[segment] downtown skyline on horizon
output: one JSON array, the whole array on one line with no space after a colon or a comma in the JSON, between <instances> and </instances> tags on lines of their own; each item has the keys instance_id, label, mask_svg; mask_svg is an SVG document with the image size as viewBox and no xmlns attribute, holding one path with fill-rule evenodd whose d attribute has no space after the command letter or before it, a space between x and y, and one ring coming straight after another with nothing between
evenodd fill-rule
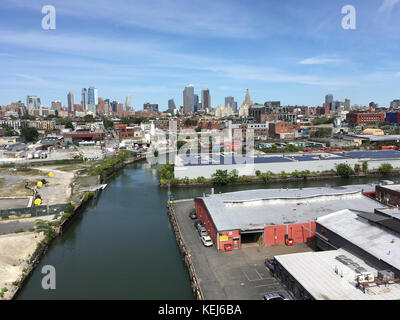
<instances>
[{"instance_id":1,"label":"downtown skyline on horizon","mask_svg":"<svg viewBox=\"0 0 400 320\"><path fill-rule=\"evenodd\" d=\"M146 102L159 104L161 110L166 109L169 99L173 98L178 109L183 104L182 93L186 85L193 84L199 96L203 88L209 88L213 107L223 104L226 96L233 96L240 106L249 87L253 102L280 100L283 105L321 106L326 94L332 93L337 100L351 99L352 104L367 105L372 101L388 108L391 100L399 98L400 64L396 58L399 52L399 27L396 22L400 9L399 1L389 0L353 1L357 16L356 30L344 30L341 25L343 1L330 2L304 1L300 7L296 1L288 1L283 4L260 1L243 2L235 1L202 2L194 1L188 7L183 1L163 2L114 1L112 7L104 0L95 3L71 1L67 3L57 0L51 1L56 10L57 27L54 31L41 29L42 8L48 2L23 0L16 2L5 0L1 6L0 58L3 75L0 88L0 105L6 105L33 95L40 96L43 106L50 106L52 100L61 100L66 106L68 92L73 92L77 103L83 87L95 86L102 98L124 102L126 96L131 94L133 107L140 111Z\"/></svg>"}]
</instances>

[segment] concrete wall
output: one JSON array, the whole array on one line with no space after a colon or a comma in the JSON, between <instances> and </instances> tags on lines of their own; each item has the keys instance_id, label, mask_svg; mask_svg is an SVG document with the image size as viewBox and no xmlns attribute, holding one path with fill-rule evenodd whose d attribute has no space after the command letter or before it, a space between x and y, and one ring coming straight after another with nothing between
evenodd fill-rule
<instances>
[{"instance_id":1,"label":"concrete wall","mask_svg":"<svg viewBox=\"0 0 400 320\"><path fill-rule=\"evenodd\" d=\"M273 163L228 165L207 165L175 167L175 177L181 179L187 177L191 179L201 176L209 179L218 170L228 170L228 172L234 169L238 170L239 175L244 175L255 176L255 172L258 170L262 172L270 171L275 174L278 174L283 171L290 173L296 171L303 171L308 170L311 172L335 170L336 165L343 163L350 165L353 169L355 164L360 164L361 167L364 160L350 159L340 159L336 160L320 160L296 162ZM368 160L368 169L377 169L384 163L389 163L395 168L400 167L400 160Z\"/></svg>"}]
</instances>

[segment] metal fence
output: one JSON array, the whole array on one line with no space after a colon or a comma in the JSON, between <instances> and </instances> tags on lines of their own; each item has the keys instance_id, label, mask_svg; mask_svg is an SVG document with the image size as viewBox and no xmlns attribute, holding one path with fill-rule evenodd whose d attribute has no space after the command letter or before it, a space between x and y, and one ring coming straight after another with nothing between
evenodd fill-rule
<instances>
[{"instance_id":1,"label":"metal fence","mask_svg":"<svg viewBox=\"0 0 400 320\"><path fill-rule=\"evenodd\" d=\"M32 217L39 216L51 215L64 212L66 205L67 204L57 204L55 205L51 205L45 206L47 205L36 206L28 208L22 208L10 209L0 210L0 217L7 217L11 215L31 215Z\"/></svg>"}]
</instances>

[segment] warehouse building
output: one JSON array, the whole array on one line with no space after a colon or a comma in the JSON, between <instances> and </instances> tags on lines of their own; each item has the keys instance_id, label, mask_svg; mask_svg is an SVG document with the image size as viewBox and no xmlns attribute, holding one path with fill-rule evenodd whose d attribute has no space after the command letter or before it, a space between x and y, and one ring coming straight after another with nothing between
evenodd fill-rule
<instances>
[{"instance_id":1,"label":"warehouse building","mask_svg":"<svg viewBox=\"0 0 400 320\"><path fill-rule=\"evenodd\" d=\"M400 214L397 213L389 214L394 211L387 208L377 208L372 212L363 212L352 210L343 210L318 218L316 222L316 229L317 247L323 250L332 249L343 248L367 259L382 269L391 269L396 275L400 277Z\"/></svg>"},{"instance_id":2,"label":"warehouse building","mask_svg":"<svg viewBox=\"0 0 400 320\"><path fill-rule=\"evenodd\" d=\"M209 179L218 170L226 170L229 172L234 169L238 171L239 175L244 175L255 176L255 171L265 172L270 171L274 174L278 174L282 172L291 173L295 171L303 171L308 170L311 172L335 170L337 165L345 163L352 167L356 164L362 165L364 161L368 162L368 169L377 169L384 163L389 163L395 168L400 166L400 151L394 150L381 150L377 151L359 151L337 152L304 153L264 155L255 157L236 155L231 153L179 155L175 156L175 177L181 179L186 177L193 179L201 176Z\"/></svg>"},{"instance_id":3,"label":"warehouse building","mask_svg":"<svg viewBox=\"0 0 400 320\"><path fill-rule=\"evenodd\" d=\"M392 281L384 282L385 278L394 276L389 273L385 272L374 266L369 262L343 249L325 251L298 253L285 255L275 256L276 266L276 270L275 274L294 296L296 300L396 300L400 300L400 284ZM372 279L372 277L384 281L379 284L359 285Z\"/></svg>"},{"instance_id":4,"label":"warehouse building","mask_svg":"<svg viewBox=\"0 0 400 320\"><path fill-rule=\"evenodd\" d=\"M297 299L325 299L334 300L383 299L387 300L400 299L400 212L393 208L378 208L373 212L367 212L345 209L317 218L315 234L318 248L328 251L275 256L276 270L275 275L284 283Z\"/></svg>"},{"instance_id":5,"label":"warehouse building","mask_svg":"<svg viewBox=\"0 0 400 320\"><path fill-rule=\"evenodd\" d=\"M307 242L314 239L316 227L316 218L347 208L373 212L375 208L384 206L362 193L374 191L373 185L355 185L339 187L325 187L298 189L261 189L219 194L206 195L195 199L196 215L202 222L218 250L224 250L225 245L230 245L237 249L250 245L271 246L285 243L285 237L291 238L295 242Z\"/></svg>"}]
</instances>

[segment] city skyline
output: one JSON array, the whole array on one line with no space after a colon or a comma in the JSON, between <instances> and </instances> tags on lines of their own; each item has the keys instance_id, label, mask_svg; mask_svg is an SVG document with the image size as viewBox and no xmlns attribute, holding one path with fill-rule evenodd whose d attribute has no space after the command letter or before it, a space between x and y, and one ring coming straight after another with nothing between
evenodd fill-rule
<instances>
[{"instance_id":1,"label":"city skyline","mask_svg":"<svg viewBox=\"0 0 400 320\"><path fill-rule=\"evenodd\" d=\"M13 101L23 100L28 94L41 97L43 105L50 106L51 101L59 99L67 106L66 94L72 91L77 98L81 89L95 80L100 97L123 101L127 94L132 94L132 105L140 108L148 99L166 109L168 100L173 96L178 106L183 105L182 90L189 82L197 88L209 88L214 107L224 103L224 97L232 96L240 103L243 98L245 88L251 88L253 101L281 100L283 104L293 104L314 106L322 105L324 96L329 92L341 100L348 97L356 104L368 105L371 100L383 106L389 106L390 101L399 98L400 64L396 59L400 49L397 44L399 27L396 22L400 7L396 1L354 1L357 17L357 30L344 30L341 25L343 1L329 2L306 1L302 7L293 1L283 4L254 1L248 4L231 1L193 3L194 12L179 1L156 6L154 10L149 10L152 4L148 3L115 1L110 12L105 1L90 3L53 1L57 14L57 29L44 31L41 27L41 9L45 2L20 1L16 3L6 0L3 4L0 38L3 76L0 88L0 104L5 105ZM182 16L175 22L172 16ZM259 21L271 21L267 25Z\"/></svg>"}]
</instances>

